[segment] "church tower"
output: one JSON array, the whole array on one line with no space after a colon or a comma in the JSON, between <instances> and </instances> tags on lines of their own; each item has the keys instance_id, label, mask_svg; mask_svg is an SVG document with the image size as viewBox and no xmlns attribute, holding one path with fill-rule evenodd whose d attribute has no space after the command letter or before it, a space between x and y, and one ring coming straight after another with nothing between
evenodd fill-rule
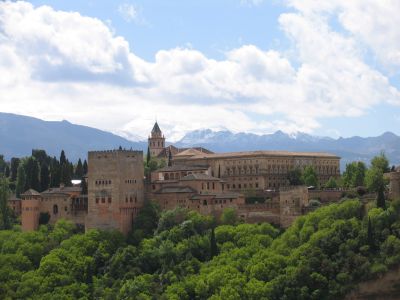
<instances>
[{"instance_id":1,"label":"church tower","mask_svg":"<svg viewBox=\"0 0 400 300\"><path fill-rule=\"evenodd\" d=\"M165 138L161 131L159 126L157 122L156 122L153 127L151 134L148 139L148 144L150 151L152 157L157 157L160 152L165 148Z\"/></svg>"}]
</instances>

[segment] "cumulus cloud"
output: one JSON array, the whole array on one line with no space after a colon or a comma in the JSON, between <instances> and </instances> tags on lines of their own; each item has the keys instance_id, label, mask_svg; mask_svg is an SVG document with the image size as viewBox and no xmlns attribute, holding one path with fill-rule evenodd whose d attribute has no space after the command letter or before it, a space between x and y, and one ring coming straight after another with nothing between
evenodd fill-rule
<instances>
[{"instance_id":1,"label":"cumulus cloud","mask_svg":"<svg viewBox=\"0 0 400 300\"><path fill-rule=\"evenodd\" d=\"M386 42L375 29L356 28L349 19L360 11L358 5L347 5L345 1L329 1L317 6L314 1L288 1L296 11L280 15L279 24L292 43L293 48L285 54L272 49L263 50L253 45L245 45L227 52L222 60L211 59L195 49L179 48L158 51L153 62L146 61L133 53L125 39L114 34L103 21L76 13L57 11L47 6L34 7L26 2L0 2L0 85L2 110L50 119L64 119L130 136L146 136L156 117L169 137L176 140L189 130L205 128L264 133L279 129L288 132L298 131L311 132L318 127L320 118L361 115L371 108L382 103L400 104L400 93L389 81L386 75L365 63L364 47L369 47L384 64L397 62L397 41L389 41L400 32L391 26L392 20L379 20L393 31ZM336 32L329 24L331 15L336 15L349 34ZM382 55L379 48L373 48L379 42L387 45L389 56ZM380 10L370 9L361 13L377 14Z\"/></svg>"}]
</instances>

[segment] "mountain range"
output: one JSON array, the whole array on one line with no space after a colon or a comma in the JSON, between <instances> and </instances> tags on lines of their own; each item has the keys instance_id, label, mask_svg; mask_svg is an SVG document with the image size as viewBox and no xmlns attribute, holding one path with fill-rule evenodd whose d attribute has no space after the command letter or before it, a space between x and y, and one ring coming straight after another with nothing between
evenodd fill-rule
<instances>
[{"instance_id":1,"label":"mountain range","mask_svg":"<svg viewBox=\"0 0 400 300\"><path fill-rule=\"evenodd\" d=\"M215 152L258 150L316 151L320 151L333 153L341 157L342 171L346 163L356 160L360 160L368 163L372 157L384 151L392 164L400 164L400 137L390 132L386 132L376 137L360 137L338 138L322 137L301 133L290 135L280 131L271 134L259 135L248 133L233 133L229 131L213 131L209 129L190 131L180 140L173 144L178 147L184 147L199 146L207 148ZM67 157L74 161L80 158L86 158L88 150L99 150L114 149L120 146L127 149L136 149L146 151L147 147L147 141L132 141L109 132L85 126L73 124L67 121L44 121L36 118L6 113L0 113L0 153L8 159L12 157L21 157L30 155L32 149L45 149L50 156L59 156L61 150L65 150Z\"/></svg>"}]
</instances>

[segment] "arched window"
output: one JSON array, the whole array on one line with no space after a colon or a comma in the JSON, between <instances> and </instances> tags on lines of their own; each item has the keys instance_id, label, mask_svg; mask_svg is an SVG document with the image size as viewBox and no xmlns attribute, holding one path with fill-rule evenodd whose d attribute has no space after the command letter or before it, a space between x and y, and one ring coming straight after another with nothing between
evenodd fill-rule
<instances>
[{"instance_id":1,"label":"arched window","mask_svg":"<svg viewBox=\"0 0 400 300\"><path fill-rule=\"evenodd\" d=\"M58 214L58 205L53 205L53 214Z\"/></svg>"}]
</instances>

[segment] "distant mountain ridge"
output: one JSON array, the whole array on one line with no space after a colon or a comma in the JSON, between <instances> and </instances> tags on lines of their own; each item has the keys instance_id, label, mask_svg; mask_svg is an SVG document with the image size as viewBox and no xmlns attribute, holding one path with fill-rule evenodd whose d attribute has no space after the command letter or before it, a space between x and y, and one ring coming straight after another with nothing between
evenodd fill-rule
<instances>
[{"instance_id":1,"label":"distant mountain ridge","mask_svg":"<svg viewBox=\"0 0 400 300\"><path fill-rule=\"evenodd\" d=\"M335 138L314 136L304 133L299 133L292 135L279 131L272 134L258 135L250 133L233 133L229 131L214 131L206 129L204 130L198 130L188 133L179 141L175 145L179 147L197 146L201 146L217 152L229 151L276 150L299 151L326 152L332 153L342 157L342 171L346 163L356 160L360 160L368 163L372 157L384 151L388 157L391 164L400 164L400 137L390 132L386 132L379 136L365 138L356 136L354 137L333 139Z\"/></svg>"},{"instance_id":2,"label":"distant mountain ridge","mask_svg":"<svg viewBox=\"0 0 400 300\"><path fill-rule=\"evenodd\" d=\"M272 134L258 135L250 133L233 133L229 131L213 131L209 129L190 131L180 140L173 144L178 147L190 147L195 146L207 148L215 152L223 152L265 150L307 151L332 153L342 157L341 164L342 171L346 163L356 160L360 160L368 163L372 157L384 150L391 164L400 165L400 137L388 131L378 137L360 137L340 138L320 137L303 133L289 134L279 131ZM147 141L133 141L105 131L85 126L72 124L67 121L44 121L36 118L6 113L0 113L0 153L8 159L12 157L21 157L30 155L32 149L45 149L50 156L59 156L62 149L66 152L68 158L75 161L79 158L86 158L88 150L102 150L115 149L121 146L127 149L147 150ZM135 137L134 131L131 136Z\"/></svg>"},{"instance_id":3,"label":"distant mountain ridge","mask_svg":"<svg viewBox=\"0 0 400 300\"><path fill-rule=\"evenodd\" d=\"M44 121L36 118L6 113L0 113L0 154L4 155L7 160L13 157L22 157L31 155L31 149L44 149L49 155L59 157L61 150L65 151L67 156L70 160L75 161L79 158L86 158L89 150L102 150L115 149L120 146L127 149L132 148L142 150L147 149L147 143L143 142L133 142L114 134L97 129L85 126L73 124L67 121Z\"/></svg>"}]
</instances>

